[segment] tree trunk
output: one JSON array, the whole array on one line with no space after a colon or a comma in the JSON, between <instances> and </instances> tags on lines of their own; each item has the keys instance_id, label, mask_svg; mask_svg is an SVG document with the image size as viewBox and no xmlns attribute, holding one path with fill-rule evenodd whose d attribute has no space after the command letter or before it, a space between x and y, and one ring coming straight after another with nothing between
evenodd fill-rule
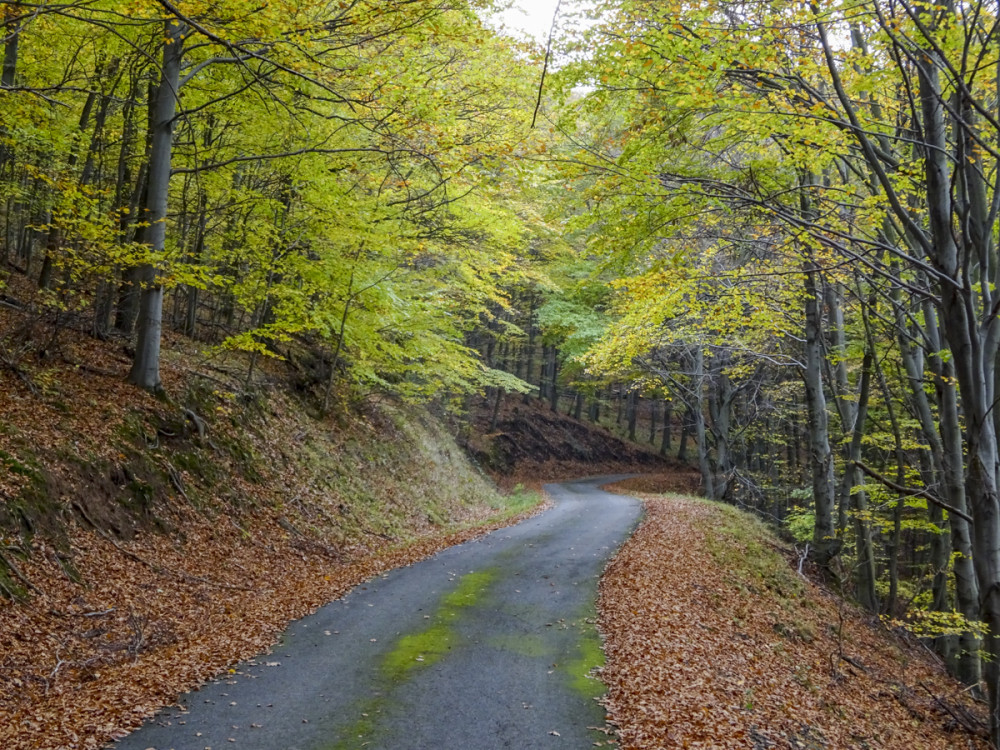
<instances>
[{"instance_id":1,"label":"tree trunk","mask_svg":"<svg viewBox=\"0 0 1000 750\"><path fill-rule=\"evenodd\" d=\"M15 86L20 36L20 23L3 26L6 37L2 67L0 74L0 86L5 89L9 89ZM8 131L3 127L0 131L0 179L2 177L7 165L13 159L13 151L7 143ZM19 9L9 4L4 9L5 20L11 21L19 14ZM10 248L9 243L5 241L4 254L4 260L6 263L9 259Z\"/></svg>"},{"instance_id":2,"label":"tree trunk","mask_svg":"<svg viewBox=\"0 0 1000 750\"><path fill-rule=\"evenodd\" d=\"M529 306L527 326L528 335L526 360L525 369L523 380L530 383L532 378L534 364L535 344L534 307L535 302L533 294L529 299ZM526 392L523 397L523 403L526 404L530 403L530 393Z\"/></svg>"},{"instance_id":3,"label":"tree trunk","mask_svg":"<svg viewBox=\"0 0 1000 750\"><path fill-rule=\"evenodd\" d=\"M682 429L679 441L679 446L677 455L677 459L682 462L686 462L688 457L688 444L694 420L690 407L687 407L682 418Z\"/></svg>"},{"instance_id":4,"label":"tree trunk","mask_svg":"<svg viewBox=\"0 0 1000 750\"><path fill-rule=\"evenodd\" d=\"M731 443L731 431L733 403L737 394L728 375L722 370L722 362L717 358L713 358L712 370L714 375L711 380L712 394L708 401L711 420L711 430L715 444L715 492L714 499L721 500L728 497L730 483L735 467L732 456Z\"/></svg>"},{"instance_id":5,"label":"tree trunk","mask_svg":"<svg viewBox=\"0 0 1000 750\"><path fill-rule=\"evenodd\" d=\"M554 345L550 347L550 381L549 402L551 411L558 412L558 405L559 391L557 381L559 370L558 354L560 350Z\"/></svg>"},{"instance_id":6,"label":"tree trunk","mask_svg":"<svg viewBox=\"0 0 1000 750\"><path fill-rule=\"evenodd\" d=\"M809 449L815 519L811 558L829 571L832 560L838 553L839 549L834 520L835 497L834 464L830 447L827 409L822 377L823 363L820 302L816 282L817 269L810 261L805 267L805 365L803 375L805 385L809 430Z\"/></svg>"},{"instance_id":7,"label":"tree trunk","mask_svg":"<svg viewBox=\"0 0 1000 750\"><path fill-rule=\"evenodd\" d=\"M129 214L123 217L120 226L120 234L123 242L127 241L129 224L133 221L135 227L132 239L136 244L144 244L147 239L149 226L144 208L149 205L149 172L156 112L154 104L156 100L156 88L151 83L147 92L147 129L145 142L144 156L129 204ZM115 329L128 335L133 332L139 312L139 301L142 270L139 266L129 266L122 271L118 295Z\"/></svg>"},{"instance_id":8,"label":"tree trunk","mask_svg":"<svg viewBox=\"0 0 1000 750\"><path fill-rule=\"evenodd\" d=\"M180 22L168 21L165 25L165 37L161 75L155 103L155 118L149 168L147 214L149 223L149 243L154 256L163 253L165 247L166 227L172 154L173 132L182 57L184 26ZM141 267L140 277L142 282L139 305L138 337L135 356L128 381L153 393L162 390L159 367L164 289L154 263L148 263Z\"/></svg>"},{"instance_id":9,"label":"tree trunk","mask_svg":"<svg viewBox=\"0 0 1000 750\"><path fill-rule=\"evenodd\" d=\"M539 400L544 402L547 398L548 373L547 372L549 360L549 347L543 343L542 347L538 381L539 390L538 395Z\"/></svg>"},{"instance_id":10,"label":"tree trunk","mask_svg":"<svg viewBox=\"0 0 1000 750\"><path fill-rule=\"evenodd\" d=\"M699 469L702 479L702 484L704 495L709 498L715 498L715 490L711 465L710 461L705 420L704 387L704 352L700 346L696 346L692 355L693 361L692 386L693 394L691 409L693 418Z\"/></svg>"},{"instance_id":11,"label":"tree trunk","mask_svg":"<svg viewBox=\"0 0 1000 750\"><path fill-rule=\"evenodd\" d=\"M597 388L592 397L590 405L588 418L595 425L599 423L600 413L600 407L601 389Z\"/></svg>"},{"instance_id":12,"label":"tree trunk","mask_svg":"<svg viewBox=\"0 0 1000 750\"><path fill-rule=\"evenodd\" d=\"M939 285L941 296L941 329L953 355L946 364L954 367L965 424L965 485L974 523L971 528L973 559L979 591L980 617L988 626L986 680L990 695L990 735L995 746L1000 746L1000 499L997 494L998 460L995 426L992 416L996 361L996 316L992 317L985 336L975 316L976 305L968 278L969 253L960 253L955 241L951 176L953 165L950 159L942 89L936 52L916 58L923 128L927 207L932 240L932 262L946 280ZM957 425L948 425L949 440L961 435ZM966 159L961 157L957 168L968 174ZM941 422L944 431L946 415L942 411ZM987 307L992 307L992 300L986 299Z\"/></svg>"},{"instance_id":13,"label":"tree trunk","mask_svg":"<svg viewBox=\"0 0 1000 750\"><path fill-rule=\"evenodd\" d=\"M627 419L628 439L634 443L637 439L636 435L639 404L639 393L634 390L629 392L626 403Z\"/></svg>"},{"instance_id":14,"label":"tree trunk","mask_svg":"<svg viewBox=\"0 0 1000 750\"><path fill-rule=\"evenodd\" d=\"M668 400L664 405L663 432L660 447L660 455L663 456L667 455L671 448L673 406L672 402Z\"/></svg>"},{"instance_id":15,"label":"tree trunk","mask_svg":"<svg viewBox=\"0 0 1000 750\"><path fill-rule=\"evenodd\" d=\"M871 340L864 355L856 408L852 409L854 413L854 425L849 444L843 478L842 493L848 503L852 502L856 511L854 519L856 551L855 577L858 602L870 612L878 612L878 601L875 587L876 579L875 558L868 515L867 493L862 489L854 490L859 483L860 473L857 462L861 460L861 450L867 414L874 354Z\"/></svg>"},{"instance_id":16,"label":"tree trunk","mask_svg":"<svg viewBox=\"0 0 1000 750\"><path fill-rule=\"evenodd\" d=\"M504 390L497 386L490 422L490 432L497 432L499 417L504 395Z\"/></svg>"}]
</instances>

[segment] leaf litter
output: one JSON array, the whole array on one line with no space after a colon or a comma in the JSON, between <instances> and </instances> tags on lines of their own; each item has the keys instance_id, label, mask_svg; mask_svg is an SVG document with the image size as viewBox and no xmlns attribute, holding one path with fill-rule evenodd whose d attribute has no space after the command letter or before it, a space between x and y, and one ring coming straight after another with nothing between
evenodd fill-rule
<instances>
[{"instance_id":1,"label":"leaf litter","mask_svg":"<svg viewBox=\"0 0 1000 750\"><path fill-rule=\"evenodd\" d=\"M980 727L986 712L919 641L886 628L880 621L798 574L776 548L781 546L759 521L737 510L684 496L642 494L653 483L642 479L619 483L611 488L641 497L647 510L644 522L609 565L601 582L599 608L607 661L601 675L609 690L603 702L624 750L668 750L672 748L775 748L920 750L989 747Z\"/></svg>"},{"instance_id":2,"label":"leaf litter","mask_svg":"<svg viewBox=\"0 0 1000 750\"><path fill-rule=\"evenodd\" d=\"M91 586L85 588L67 581L41 544L24 569L42 592L27 605L0 604L0 749L13 750L96 748L124 734L180 694L226 672L236 662L254 657L272 646L288 623L304 616L370 578L517 521L517 517L449 533L431 534L407 546L366 551L350 561L337 562L317 551L303 551L295 538L277 524L259 521L252 534L257 543L247 543L246 533L191 513L182 543L160 535L117 545L90 531L74 530L70 537L77 566ZM122 551L138 550L157 567L139 566ZM185 572L183 576L162 575L165 570ZM267 667L281 668L279 661L264 661Z\"/></svg>"}]
</instances>

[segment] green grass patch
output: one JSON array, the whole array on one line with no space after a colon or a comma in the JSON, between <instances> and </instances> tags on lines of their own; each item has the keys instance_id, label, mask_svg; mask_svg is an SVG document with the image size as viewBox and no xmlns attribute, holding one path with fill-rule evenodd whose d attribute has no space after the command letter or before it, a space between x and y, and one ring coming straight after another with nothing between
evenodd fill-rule
<instances>
[{"instance_id":1,"label":"green grass patch","mask_svg":"<svg viewBox=\"0 0 1000 750\"><path fill-rule=\"evenodd\" d=\"M710 528L705 528L706 547L715 560L728 574L731 580L742 589L752 593L761 593L765 590L771 591L785 602L802 602L806 593L803 581L790 567L787 561L777 550L782 545L763 521L748 513L724 504L698 499L698 501L710 503L716 515L712 520Z\"/></svg>"},{"instance_id":2,"label":"green grass patch","mask_svg":"<svg viewBox=\"0 0 1000 750\"><path fill-rule=\"evenodd\" d=\"M544 501L544 496L538 491L526 489L522 485L517 485L510 494L501 496L499 500L492 503L492 507L498 509L500 518L510 518L532 509Z\"/></svg>"},{"instance_id":3,"label":"green grass patch","mask_svg":"<svg viewBox=\"0 0 1000 750\"><path fill-rule=\"evenodd\" d=\"M815 626L803 610L814 606L807 594L805 583L778 551L783 546L774 533L762 520L751 514L731 506L699 498L692 498L698 502L710 504L714 512L713 518L704 525L706 547L729 581L743 594L770 597L784 615L775 625L775 631L782 637L810 642L817 637Z\"/></svg>"}]
</instances>

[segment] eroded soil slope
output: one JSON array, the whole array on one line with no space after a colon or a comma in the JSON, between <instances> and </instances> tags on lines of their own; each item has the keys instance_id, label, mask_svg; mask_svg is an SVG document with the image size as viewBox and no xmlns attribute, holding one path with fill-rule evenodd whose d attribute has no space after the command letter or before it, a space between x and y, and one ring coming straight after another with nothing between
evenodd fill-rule
<instances>
[{"instance_id":1,"label":"eroded soil slope","mask_svg":"<svg viewBox=\"0 0 1000 750\"><path fill-rule=\"evenodd\" d=\"M662 456L650 446L625 441L604 428L551 410L547 404L534 398L525 403L519 398L510 397L504 403L500 411L495 430L491 430L492 414L488 404L482 403L474 416L466 447L474 458L502 484L609 474L658 472L669 471L676 482L678 491L694 491L700 481L695 471L672 458Z\"/></svg>"}]
</instances>

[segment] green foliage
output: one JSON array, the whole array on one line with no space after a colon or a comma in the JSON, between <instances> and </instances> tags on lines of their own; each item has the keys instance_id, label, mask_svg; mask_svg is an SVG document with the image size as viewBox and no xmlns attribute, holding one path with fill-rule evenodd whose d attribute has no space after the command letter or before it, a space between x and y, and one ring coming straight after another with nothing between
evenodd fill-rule
<instances>
[{"instance_id":1,"label":"green foliage","mask_svg":"<svg viewBox=\"0 0 1000 750\"><path fill-rule=\"evenodd\" d=\"M956 636L971 632L978 638L984 638L987 632L986 625L982 622L969 620L957 611L936 611L925 609L910 609L905 619L902 620L883 615L882 619L888 626L902 628L920 638L938 638L944 636Z\"/></svg>"},{"instance_id":2,"label":"green foliage","mask_svg":"<svg viewBox=\"0 0 1000 750\"><path fill-rule=\"evenodd\" d=\"M811 510L803 508L797 506L789 511L784 521L784 527L798 543L804 543L811 542L813 538L813 530L815 523L815 513Z\"/></svg>"},{"instance_id":3,"label":"green foliage","mask_svg":"<svg viewBox=\"0 0 1000 750\"><path fill-rule=\"evenodd\" d=\"M151 263L156 281L179 303L212 307L211 319L194 306L190 334L204 325L222 348L279 360L292 342L308 341L332 366L327 377L421 401L443 392L474 392L498 381L463 340L486 309L507 304L507 289L532 270L521 254L530 233L554 235L539 214L524 202L520 179L537 177L517 167L534 77L513 43L485 27L477 16L478 3L359 2L337 7L315 2L269 3L249 13L236 1L176 3L184 32L180 111L176 119L165 248L153 254L144 240L149 226L142 203L149 87L158 81L165 5L98 0L62 13L39 12L22 18L14 8L3 17L18 38L17 89L0 91L0 189L8 207L7 226L36 245L35 261L45 258L42 302L51 310L100 315L91 305L113 307L135 282L130 271Z\"/></svg>"}]
</instances>

